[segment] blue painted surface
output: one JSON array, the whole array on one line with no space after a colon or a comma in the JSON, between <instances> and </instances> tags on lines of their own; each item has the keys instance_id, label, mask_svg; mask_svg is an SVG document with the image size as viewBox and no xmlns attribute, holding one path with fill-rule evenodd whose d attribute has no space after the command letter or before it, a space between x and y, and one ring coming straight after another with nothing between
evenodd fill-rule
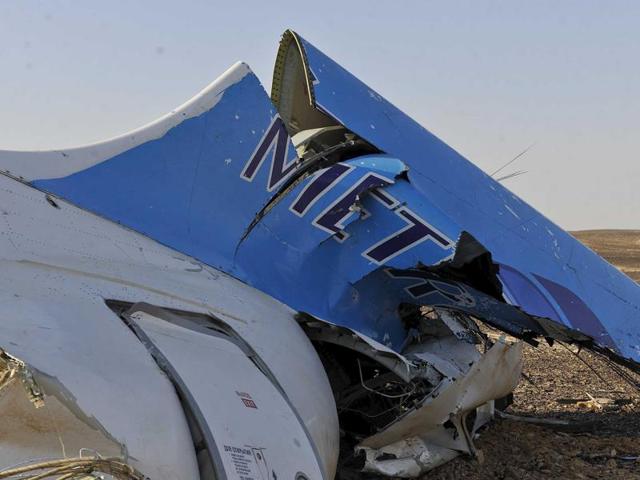
<instances>
[{"instance_id":1,"label":"blue painted surface","mask_svg":"<svg viewBox=\"0 0 640 480\"><path fill-rule=\"evenodd\" d=\"M559 315L559 308L553 305L551 301L545 296L542 289L537 286L531 278L515 269L503 264L500 267L500 276L505 288L505 294L511 299L513 304L521 306L527 312L534 315L551 319L561 323L569 323Z\"/></svg>"},{"instance_id":2,"label":"blue painted surface","mask_svg":"<svg viewBox=\"0 0 640 480\"><path fill-rule=\"evenodd\" d=\"M631 358L640 359L640 288L409 118L309 44L304 42L316 79L316 96L322 107L342 120L344 124L387 153L362 157L341 163L340 174L329 187L316 189L320 193L302 214L291 209L302 192L327 171L323 170L299 183L268 212L245 239L244 235L257 213L273 198L267 187L291 174L290 167L295 160L295 149L275 148L279 121L273 106L253 73L228 88L213 109L172 128L166 135L125 152L92 167L63 178L37 180L32 184L145 234L166 245L231 274L297 309L354 329L399 350L407 335L397 312L398 303L409 300L406 281L390 277L385 268L407 269L419 263L434 265L453 255L455 241L463 230L471 232L505 267L502 279L514 299L524 307L586 332ZM380 264L367 255L378 245L411 237L414 232L423 240ZM351 194L358 208L345 208L339 200ZM247 165L262 159L259 168L242 178ZM258 148L264 135L274 148ZM468 298L460 296L457 307L464 307ZM337 222L339 234L325 225ZM418 301L434 302L432 295ZM271 164L282 167L273 174Z\"/></svg>"},{"instance_id":3,"label":"blue painted surface","mask_svg":"<svg viewBox=\"0 0 640 480\"><path fill-rule=\"evenodd\" d=\"M556 284L570 292L574 299L544 289L540 291L547 302L528 298L526 282L517 283L507 272L502 278L517 298L521 297L523 306L533 303L549 303L565 312L572 312L570 321L556 310L550 318L562 318L568 325L580 329L607 344L611 341L622 355L640 360L640 286L613 267L497 182L306 41L302 41L310 66L316 77L314 89L318 106L334 115L349 128L387 153L397 157L408 165L411 185L450 220L470 232L492 253L497 261L507 265L532 281L537 277L547 279L547 285ZM582 303L586 309L576 309L576 303Z\"/></svg>"},{"instance_id":4,"label":"blue painted surface","mask_svg":"<svg viewBox=\"0 0 640 480\"><path fill-rule=\"evenodd\" d=\"M188 119L167 132L163 137L145 143L92 167L63 178L33 181L34 186L54 193L92 211L128 226L177 250L193 256L214 267L241 276L233 262L236 244L257 210L272 196L266 191L267 173L263 167L252 182L241 180L240 173L276 113L258 80L252 73L228 88L214 108L196 117ZM290 157L296 157L291 148Z\"/></svg>"}]
</instances>

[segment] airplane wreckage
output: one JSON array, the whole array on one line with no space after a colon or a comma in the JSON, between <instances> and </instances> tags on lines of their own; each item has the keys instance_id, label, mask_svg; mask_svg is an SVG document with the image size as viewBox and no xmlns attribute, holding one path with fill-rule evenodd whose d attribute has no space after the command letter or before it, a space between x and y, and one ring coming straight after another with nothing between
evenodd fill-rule
<instances>
[{"instance_id":1,"label":"airplane wreckage","mask_svg":"<svg viewBox=\"0 0 640 480\"><path fill-rule=\"evenodd\" d=\"M270 98L248 66L239 62L190 101L155 122L120 137L92 145L52 151L0 152L1 273L0 278L0 478L54 478L308 480L375 476L416 477L462 453L474 456L476 432L507 404L522 372L522 342L559 341L585 347L631 369L640 368L640 287L384 99L297 34L287 30L278 50ZM508 334L497 340L477 328L480 322Z\"/></svg>"}]
</instances>

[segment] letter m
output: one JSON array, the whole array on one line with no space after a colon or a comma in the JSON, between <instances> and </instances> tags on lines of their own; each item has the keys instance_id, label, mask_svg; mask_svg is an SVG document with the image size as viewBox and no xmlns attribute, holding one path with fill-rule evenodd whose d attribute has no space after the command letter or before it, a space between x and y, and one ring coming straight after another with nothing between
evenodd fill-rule
<instances>
[{"instance_id":1,"label":"letter m","mask_svg":"<svg viewBox=\"0 0 640 480\"><path fill-rule=\"evenodd\" d=\"M271 191L283 182L295 169L297 162L297 156L287 162L289 150L289 136L283 122L279 116L275 116L270 125L245 166L240 177L247 181L252 182L262 165L269 156L271 160L270 171L266 190Z\"/></svg>"}]
</instances>

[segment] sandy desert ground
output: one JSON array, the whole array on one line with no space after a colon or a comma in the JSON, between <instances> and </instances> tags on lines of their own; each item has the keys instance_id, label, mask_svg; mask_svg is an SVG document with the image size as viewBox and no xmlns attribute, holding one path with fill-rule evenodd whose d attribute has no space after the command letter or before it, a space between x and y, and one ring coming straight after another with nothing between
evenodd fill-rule
<instances>
[{"instance_id":1,"label":"sandy desert ground","mask_svg":"<svg viewBox=\"0 0 640 480\"><path fill-rule=\"evenodd\" d=\"M625 380L602 359L588 352L582 352L577 356L574 350L557 344L552 347L545 345L536 348L525 346L524 378L515 392L513 405L506 411L513 415L538 419L558 419L570 421L568 425L541 426L508 419L498 419L477 439L477 446L482 450L483 461L462 456L430 473L423 478L440 480L467 479L626 479L640 479L640 389L630 383L640 384L640 375L632 374ZM599 230L572 233L580 240L636 280L640 282L640 231Z\"/></svg>"},{"instance_id":2,"label":"sandy desert ground","mask_svg":"<svg viewBox=\"0 0 640 480\"><path fill-rule=\"evenodd\" d=\"M590 230L571 233L577 238L586 245L598 253L633 279L640 282L640 230Z\"/></svg>"}]
</instances>

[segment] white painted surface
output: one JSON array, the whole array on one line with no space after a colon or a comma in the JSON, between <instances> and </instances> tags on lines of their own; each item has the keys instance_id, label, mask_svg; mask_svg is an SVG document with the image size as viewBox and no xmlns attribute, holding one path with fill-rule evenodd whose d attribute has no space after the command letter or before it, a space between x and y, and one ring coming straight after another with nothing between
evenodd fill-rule
<instances>
[{"instance_id":1,"label":"white painted surface","mask_svg":"<svg viewBox=\"0 0 640 480\"><path fill-rule=\"evenodd\" d=\"M270 480L274 478L295 479L297 473L302 472L309 478L319 480L322 476L315 455L295 414L272 383L240 349L228 339L175 325L144 312L136 312L131 315L132 319L172 366L193 396L214 438L227 478L237 480Z\"/></svg>"},{"instance_id":2,"label":"white painted surface","mask_svg":"<svg viewBox=\"0 0 640 480\"><path fill-rule=\"evenodd\" d=\"M126 444L135 466L155 480L197 478L193 449L183 413L172 386L137 339L105 304L105 299L139 302L204 313L211 312L232 326L262 358L277 378L302 419L315 443L328 478L333 478L338 452L338 421L330 386L321 362L307 337L294 320L292 311L270 297L143 236L56 199L60 209L47 203L43 193L0 174L0 346L44 373L53 376L72 393L79 407L98 421L118 441Z\"/></svg>"}]
</instances>

